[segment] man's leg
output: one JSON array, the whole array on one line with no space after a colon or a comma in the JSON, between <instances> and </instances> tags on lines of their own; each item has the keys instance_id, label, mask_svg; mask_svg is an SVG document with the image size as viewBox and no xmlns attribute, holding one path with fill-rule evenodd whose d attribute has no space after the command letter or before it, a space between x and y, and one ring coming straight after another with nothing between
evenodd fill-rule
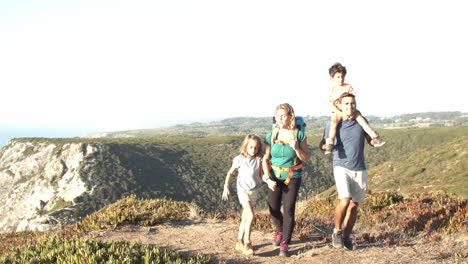
<instances>
[{"instance_id":1,"label":"man's leg","mask_svg":"<svg viewBox=\"0 0 468 264\"><path fill-rule=\"evenodd\" d=\"M342 224L345 219L347 214L347 210L350 203L350 198L341 198L338 203L335 209L335 230L342 230Z\"/></svg>"},{"instance_id":2,"label":"man's leg","mask_svg":"<svg viewBox=\"0 0 468 264\"><path fill-rule=\"evenodd\" d=\"M350 202L350 198L341 198L338 203L335 209L335 227L332 236L332 243L333 247L338 248L342 248L343 246L343 232L342 225L343 221L346 217L348 207Z\"/></svg>"},{"instance_id":3,"label":"man's leg","mask_svg":"<svg viewBox=\"0 0 468 264\"><path fill-rule=\"evenodd\" d=\"M343 227L343 236L344 240L349 239L350 236L357 218L357 213L358 203L354 203L353 201L350 201L349 206L348 204L346 215L345 215L342 227Z\"/></svg>"},{"instance_id":4,"label":"man's leg","mask_svg":"<svg viewBox=\"0 0 468 264\"><path fill-rule=\"evenodd\" d=\"M362 171L357 171L353 172L354 176L352 181L350 183L350 190L352 198L348 206L345 218L342 225L343 233L343 246L347 249L352 250L354 247L350 236L353 230L357 217L358 212L357 211L359 203L364 202L367 188L367 170Z\"/></svg>"}]
</instances>

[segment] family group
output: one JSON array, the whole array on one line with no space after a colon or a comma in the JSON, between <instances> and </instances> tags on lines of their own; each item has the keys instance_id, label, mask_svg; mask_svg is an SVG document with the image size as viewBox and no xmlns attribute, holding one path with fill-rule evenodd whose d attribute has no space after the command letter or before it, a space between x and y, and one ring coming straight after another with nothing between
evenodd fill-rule
<instances>
[{"instance_id":1,"label":"family group","mask_svg":"<svg viewBox=\"0 0 468 264\"><path fill-rule=\"evenodd\" d=\"M222 196L223 200L227 200L230 194L229 187L229 180L237 169L237 195L242 208L241 220L235 249L247 255L254 254L251 238L254 215L254 206L258 199L259 189L263 182L267 184L268 190L267 201L271 220L275 228L272 245L279 250L279 256L289 256L289 245L291 241L295 220L295 209L303 174L303 166L310 156L306 135L303 129L299 129L296 124L297 120L293 107L286 102L277 106L275 110L273 129L263 138L250 134L246 136L240 149L240 154L233 158L232 166L227 173ZM333 153L333 174L338 195L338 200L335 210L334 228L331 235L333 247L352 250L354 246L350 236L357 218L357 210L358 204L364 202L367 185L367 171L364 155L364 147L366 139L373 147L382 147L385 143L356 108L356 93L352 86L345 83L346 69L341 63L336 63L329 68L331 84L329 100L332 108L332 118L325 128L320 148L326 155Z\"/></svg>"}]
</instances>

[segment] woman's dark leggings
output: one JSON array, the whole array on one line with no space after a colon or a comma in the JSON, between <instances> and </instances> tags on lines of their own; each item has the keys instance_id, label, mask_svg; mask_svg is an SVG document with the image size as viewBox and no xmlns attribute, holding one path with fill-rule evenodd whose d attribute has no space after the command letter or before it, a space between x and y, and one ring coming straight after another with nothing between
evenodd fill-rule
<instances>
[{"instance_id":1,"label":"woman's dark leggings","mask_svg":"<svg viewBox=\"0 0 468 264\"><path fill-rule=\"evenodd\" d=\"M268 189L268 204L272 223L273 223L277 231L282 231L282 237L281 241L286 241L287 245L290 243L295 223L295 210L296 202L298 195L299 188L301 183L301 178L291 179L288 185L286 185L283 182L277 181L277 186L274 192ZM284 214L281 213L281 202L283 202L283 208Z\"/></svg>"}]
</instances>

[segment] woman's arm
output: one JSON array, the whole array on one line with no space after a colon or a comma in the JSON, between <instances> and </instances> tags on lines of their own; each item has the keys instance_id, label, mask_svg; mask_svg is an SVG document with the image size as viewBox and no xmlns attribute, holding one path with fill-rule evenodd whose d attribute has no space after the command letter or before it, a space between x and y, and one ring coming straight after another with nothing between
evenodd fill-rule
<instances>
[{"instance_id":1,"label":"woman's arm","mask_svg":"<svg viewBox=\"0 0 468 264\"><path fill-rule=\"evenodd\" d=\"M302 162L306 162L309 158L310 157L308 148L307 139L305 139L299 144L297 143L299 142L294 140L290 142L290 146L295 150L296 154L298 157Z\"/></svg>"},{"instance_id":2,"label":"woman's arm","mask_svg":"<svg viewBox=\"0 0 468 264\"><path fill-rule=\"evenodd\" d=\"M269 145L266 145L265 148L265 153L262 159L262 166L264 174L263 176L262 174L262 180L266 182L265 176L270 177L266 174L268 174L270 170L270 166L271 152L270 154L271 149Z\"/></svg>"},{"instance_id":3,"label":"woman's arm","mask_svg":"<svg viewBox=\"0 0 468 264\"><path fill-rule=\"evenodd\" d=\"M262 160L262 165L263 171L262 180L266 183L267 183L269 190L270 188L273 192L276 188L276 182L270 179L270 175L269 177L270 171L270 164L271 152L270 154L271 149L269 145L268 144L265 148L265 154Z\"/></svg>"}]
</instances>

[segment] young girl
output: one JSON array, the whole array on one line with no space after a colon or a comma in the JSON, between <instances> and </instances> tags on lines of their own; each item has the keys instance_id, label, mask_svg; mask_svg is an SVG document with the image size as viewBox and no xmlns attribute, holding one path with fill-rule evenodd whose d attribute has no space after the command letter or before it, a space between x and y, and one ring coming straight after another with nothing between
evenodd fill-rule
<instances>
[{"instance_id":1,"label":"young girl","mask_svg":"<svg viewBox=\"0 0 468 264\"><path fill-rule=\"evenodd\" d=\"M350 93L356 96L356 93L352 86L344 82L347 73L346 68L339 63L336 63L329 68L329 72L330 78L332 82L332 86L329 99L333 112L331 121L330 132L326 141L326 145L325 154L329 154L333 152L332 151L335 139L337 126L340 122L343 114L337 105L337 101L339 100L341 95L345 93ZM356 111L355 118L356 120L370 137L372 138L371 144L375 147L382 147L386 142L382 140L374 129L372 129L367 121L361 114L359 111Z\"/></svg>"},{"instance_id":2,"label":"young girl","mask_svg":"<svg viewBox=\"0 0 468 264\"><path fill-rule=\"evenodd\" d=\"M262 181L261 176L263 174L261 157L263 156L263 149L260 137L253 135L247 135L244 140L240 150L240 154L234 158L230 169L227 173L222 196L222 200L227 200L230 194L229 189L229 180L236 169L238 169L237 185L237 192L239 201L243 208L241 220L239 228L238 237L235 247L236 250L241 251L246 255L250 255L254 254L251 241L251 229L254 217L254 213L253 208L257 199L258 193L258 188L260 186Z\"/></svg>"}]
</instances>

